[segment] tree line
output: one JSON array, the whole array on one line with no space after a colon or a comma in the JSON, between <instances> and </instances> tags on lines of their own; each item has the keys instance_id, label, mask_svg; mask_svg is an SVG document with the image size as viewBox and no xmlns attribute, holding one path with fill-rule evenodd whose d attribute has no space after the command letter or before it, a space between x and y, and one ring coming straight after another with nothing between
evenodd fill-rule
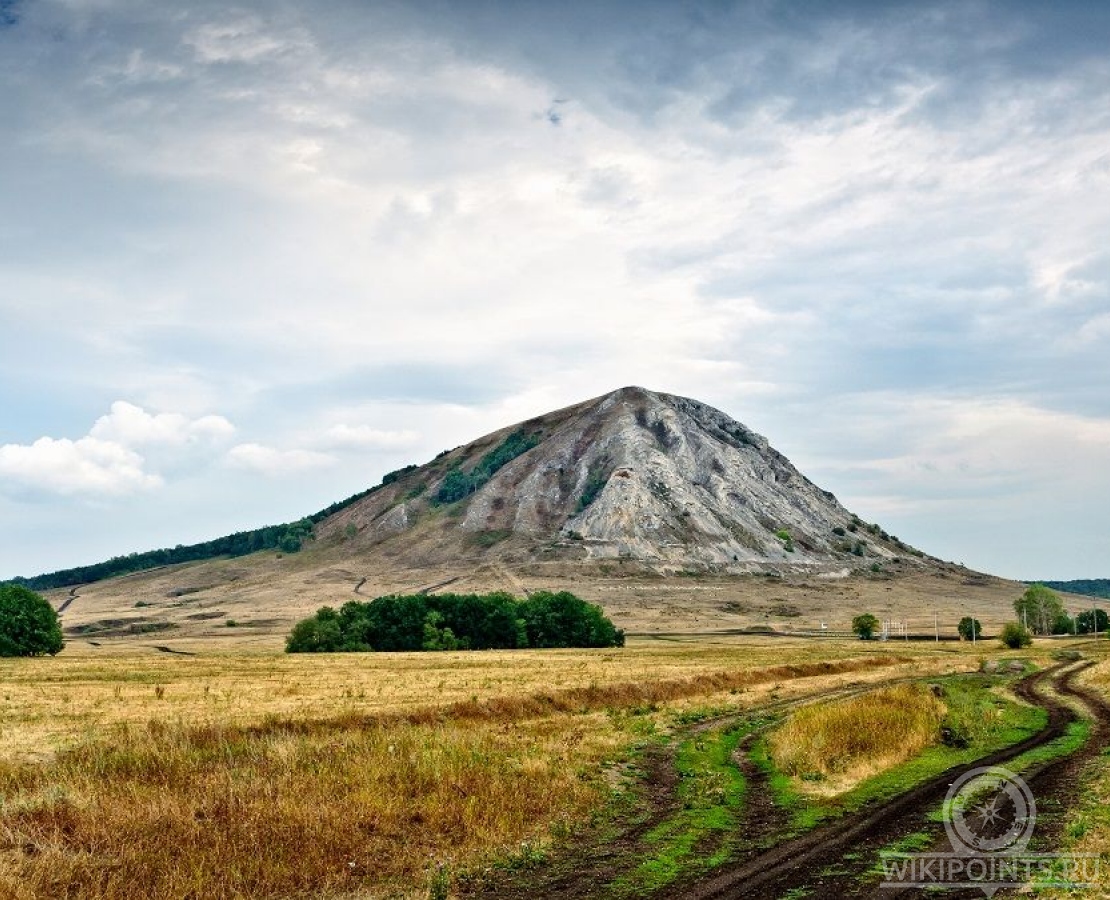
<instances>
[{"instance_id":1,"label":"tree line","mask_svg":"<svg viewBox=\"0 0 1110 900\"><path fill-rule=\"evenodd\" d=\"M368 602L350 601L337 610L324 606L313 616L296 624L286 641L286 652L415 651L624 646L624 633L605 616L601 608L565 591L557 592L540 591L520 600L505 592L482 594L387 595Z\"/></svg>"},{"instance_id":2,"label":"tree line","mask_svg":"<svg viewBox=\"0 0 1110 900\"><path fill-rule=\"evenodd\" d=\"M274 550L284 553L297 553L306 542L313 539L316 524L383 488L417 468L411 465L385 475L380 484L332 504L316 513L293 522L238 532L200 543L135 553L114 557L104 562L61 570L28 578L16 577L9 582L38 591L74 586L164 566L224 557L239 557L266 550Z\"/></svg>"},{"instance_id":3,"label":"tree line","mask_svg":"<svg viewBox=\"0 0 1110 900\"><path fill-rule=\"evenodd\" d=\"M1044 581L1040 583L1052 589L1066 592L1110 599L1110 579L1080 579L1076 580L1056 581Z\"/></svg>"}]
</instances>

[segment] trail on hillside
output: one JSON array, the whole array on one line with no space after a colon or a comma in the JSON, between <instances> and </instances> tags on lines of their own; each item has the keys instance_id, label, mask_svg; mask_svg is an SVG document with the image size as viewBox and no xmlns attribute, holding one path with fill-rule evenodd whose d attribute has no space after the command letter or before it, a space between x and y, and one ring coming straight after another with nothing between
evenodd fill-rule
<instances>
[{"instance_id":1,"label":"trail on hillside","mask_svg":"<svg viewBox=\"0 0 1110 900\"><path fill-rule=\"evenodd\" d=\"M68 608L79 595L77 593L80 586L71 588L68 595L62 603L58 606L56 611L59 615L65 612Z\"/></svg>"}]
</instances>

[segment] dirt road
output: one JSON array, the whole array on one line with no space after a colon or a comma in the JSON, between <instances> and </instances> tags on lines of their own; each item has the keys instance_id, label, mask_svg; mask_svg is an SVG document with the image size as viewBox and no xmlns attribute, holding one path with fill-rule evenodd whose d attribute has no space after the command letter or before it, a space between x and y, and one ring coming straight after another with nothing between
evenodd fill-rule
<instances>
[{"instance_id":1,"label":"dirt road","mask_svg":"<svg viewBox=\"0 0 1110 900\"><path fill-rule=\"evenodd\" d=\"M1061 699L1044 690L1049 683L1060 695L1069 696L1084 704L1096 724L1090 741L1074 755L1048 764L1026 778L1040 806L1066 805L1066 774L1106 747L1110 712L1102 700L1073 684L1073 679L1089 662L1067 667L1055 667L1036 674L1019 683L1016 691L1022 698L1045 708L1049 717L1047 726L1039 733L1023 741L947 772L863 813L835 821L734 864L701 883L667 891L667 896L678 900L774 900L792 891L806 890L806 898L923 896L925 892L880 890L867 883L866 874L879 850L905 836L932 827L927 815L942 803L949 786L963 773L979 766L999 765L1062 736L1077 714Z\"/></svg>"},{"instance_id":2,"label":"dirt road","mask_svg":"<svg viewBox=\"0 0 1110 900\"><path fill-rule=\"evenodd\" d=\"M944 830L927 816L941 804L952 781L977 766L1000 765L1062 736L1078 715L1067 701L1080 705L1093 722L1090 738L1079 751L1023 773L1043 814L1038 823L1039 840L1051 842L1069 801L1076 771L1110 744L1110 708L1100 697L1074 683L1074 678L1091 663L1079 662L1046 669L1019 682L1014 689L1021 698L1045 709L1049 719L1044 729L1025 740L948 771L896 797L869 805L855 814L839 818L792 838L787 813L773 804L765 775L748 758L746 741L734 756L749 784L736 828L740 837L731 862L694 882L672 884L657 894L653 900L769 900L787 895L817 898L871 897L886 900L925 895L921 892L880 889L873 870L879 850L910 834L930 833L934 838L933 850L944 851ZM678 804L674 757L677 741L653 749L643 758L640 775L645 789L638 817L581 839L571 853L557 854L538 870L509 874L462 887L463 897L495 897L511 900L602 898L616 896L607 885L643 851L642 836L673 813ZM774 715L801 704L850 696L875 687L867 685L770 704L757 711ZM682 736L725 725L732 716L696 725Z\"/></svg>"}]
</instances>

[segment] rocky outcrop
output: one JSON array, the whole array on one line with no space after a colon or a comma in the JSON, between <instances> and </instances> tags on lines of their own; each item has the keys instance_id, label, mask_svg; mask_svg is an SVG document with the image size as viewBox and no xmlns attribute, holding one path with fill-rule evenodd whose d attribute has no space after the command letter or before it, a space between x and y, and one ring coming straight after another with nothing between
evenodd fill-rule
<instances>
[{"instance_id":1,"label":"rocky outcrop","mask_svg":"<svg viewBox=\"0 0 1110 900\"><path fill-rule=\"evenodd\" d=\"M629 386L596 399L519 424L487 436L412 471L324 523L319 532L336 534L349 522L358 523L360 540L370 544L389 539L395 554L408 535L429 553L481 552L489 556L510 555L518 562L529 555L596 561L631 558L663 572L694 567L726 571L755 571L768 568L837 572L870 560L919 554L877 528L860 522L829 493L812 483L764 438L720 411L698 401ZM454 470L454 479L476 472L472 492L460 499L438 502L441 486ZM505 447L530 447L505 462Z\"/></svg>"}]
</instances>

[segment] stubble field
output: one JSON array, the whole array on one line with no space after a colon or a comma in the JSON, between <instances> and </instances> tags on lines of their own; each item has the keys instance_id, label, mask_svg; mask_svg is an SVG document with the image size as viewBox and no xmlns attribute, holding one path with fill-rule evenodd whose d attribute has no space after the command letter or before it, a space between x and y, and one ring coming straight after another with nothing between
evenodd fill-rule
<instances>
[{"instance_id":1,"label":"stubble field","mask_svg":"<svg viewBox=\"0 0 1110 900\"><path fill-rule=\"evenodd\" d=\"M124 642L84 653L76 647L54 659L3 661L0 705L0 895L15 897L216 897L317 895L422 896L445 874L533 853L588 819L620 784L629 755L696 710L742 709L775 697L976 667L978 657L957 645L863 645L857 642L722 638L715 640L640 640L621 650L307 656L240 650L186 656L153 652Z\"/></svg>"}]
</instances>

